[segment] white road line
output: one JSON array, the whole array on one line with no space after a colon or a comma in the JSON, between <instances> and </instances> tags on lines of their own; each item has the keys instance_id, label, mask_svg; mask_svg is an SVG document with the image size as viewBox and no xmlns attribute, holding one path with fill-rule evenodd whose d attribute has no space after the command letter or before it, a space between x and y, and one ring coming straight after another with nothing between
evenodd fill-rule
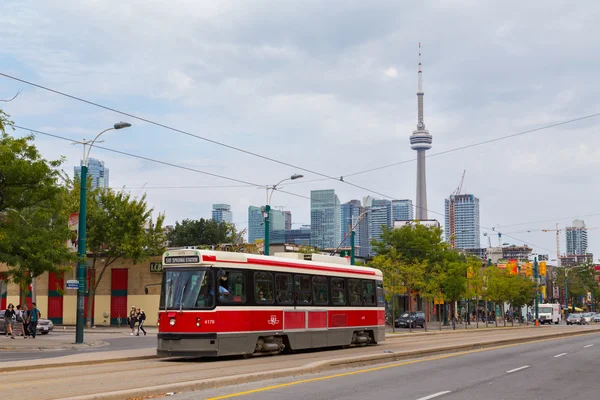
<instances>
[{"instance_id":1,"label":"white road line","mask_svg":"<svg viewBox=\"0 0 600 400\"><path fill-rule=\"evenodd\" d=\"M439 392L428 396L417 399L418 400L428 400L447 394L452 392L450 391L442 391L444 392Z\"/></svg>"},{"instance_id":2,"label":"white road line","mask_svg":"<svg viewBox=\"0 0 600 400\"><path fill-rule=\"evenodd\" d=\"M506 371L506 373L511 373L519 371L530 367L531 366L527 365L525 366L524 366L510 370Z\"/></svg>"},{"instance_id":3,"label":"white road line","mask_svg":"<svg viewBox=\"0 0 600 400\"><path fill-rule=\"evenodd\" d=\"M592 344L584 346L584 348L587 348L595 346L593 345L595 344Z\"/></svg>"},{"instance_id":4,"label":"white road line","mask_svg":"<svg viewBox=\"0 0 600 400\"><path fill-rule=\"evenodd\" d=\"M554 358L558 358L563 356L569 353L560 353L562 354L555 355Z\"/></svg>"}]
</instances>

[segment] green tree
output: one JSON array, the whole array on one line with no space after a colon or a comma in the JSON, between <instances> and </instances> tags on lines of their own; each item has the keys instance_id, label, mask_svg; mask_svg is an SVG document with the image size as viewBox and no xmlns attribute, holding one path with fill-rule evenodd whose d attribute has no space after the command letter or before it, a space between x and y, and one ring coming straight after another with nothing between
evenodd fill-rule
<instances>
[{"instance_id":1,"label":"green tree","mask_svg":"<svg viewBox=\"0 0 600 400\"><path fill-rule=\"evenodd\" d=\"M445 299L450 302L451 308L451 314L456 317L456 311L454 307L455 302L463 298L467 292L467 271L468 265L464 262L458 261L449 263L443 280L442 280L441 285ZM453 319L453 329L455 329L455 324Z\"/></svg>"},{"instance_id":2,"label":"green tree","mask_svg":"<svg viewBox=\"0 0 600 400\"><path fill-rule=\"evenodd\" d=\"M384 281L388 282L388 290L387 299L394 300L396 296L405 292L408 296L409 302L409 311L412 311L412 300L414 292L419 293L425 286L426 263L417 261L408 262L403 260L401 254L392 248L384 254L376 256L372 262L372 266L381 270L384 277Z\"/></svg>"},{"instance_id":3,"label":"green tree","mask_svg":"<svg viewBox=\"0 0 600 400\"><path fill-rule=\"evenodd\" d=\"M496 304L501 304L501 312L504 313L504 302L509 298L509 278L507 278L508 274L505 270L500 269L495 266L486 267L486 283L487 287L486 292L486 296ZM495 325L497 328L497 315L495 321Z\"/></svg>"},{"instance_id":4,"label":"green tree","mask_svg":"<svg viewBox=\"0 0 600 400\"><path fill-rule=\"evenodd\" d=\"M224 222L218 222L214 220L202 218L198 220L185 219L180 223L177 221L173 230L167 236L168 241L170 246L178 247L194 245L198 246L205 245L215 245L232 242L236 236L235 225Z\"/></svg>"},{"instance_id":5,"label":"green tree","mask_svg":"<svg viewBox=\"0 0 600 400\"><path fill-rule=\"evenodd\" d=\"M475 299L476 327L479 328L479 317L478 313L479 305L480 298L484 295L484 271L481 260L476 257L469 257L467 261L468 268L468 272L467 276L468 282L467 296L469 299L474 297Z\"/></svg>"},{"instance_id":6,"label":"green tree","mask_svg":"<svg viewBox=\"0 0 600 400\"><path fill-rule=\"evenodd\" d=\"M9 273L12 280L25 287L31 283L32 279L48 271L56 271L74 259L67 250L66 243L70 235L67 225L67 213L63 206L63 201L67 192L64 183L64 178L59 169L63 160L48 161L42 157L32 142L34 137L13 138L4 132L5 126L10 124L4 114L0 114L2 121L0 140L0 262L5 262L9 267Z\"/></svg>"},{"instance_id":7,"label":"green tree","mask_svg":"<svg viewBox=\"0 0 600 400\"><path fill-rule=\"evenodd\" d=\"M512 325L514 325L514 309L517 308L519 317L521 316L521 309L532 301L536 295L536 284L532 281L530 277L526 277L521 275L507 275L508 284L507 297L507 302L510 304L513 311Z\"/></svg>"},{"instance_id":8,"label":"green tree","mask_svg":"<svg viewBox=\"0 0 600 400\"><path fill-rule=\"evenodd\" d=\"M119 259L123 258L130 260L135 264L146 260L149 256L161 254L164 250L165 238L163 226L164 214L159 214L155 222L150 218L153 210L148 208L145 195L138 199L126 193L109 190L95 191L96 196L91 194L88 205L87 228L87 253L91 254L92 260L88 273L90 277L87 326L91 325L92 313L96 290L109 266Z\"/></svg>"}]
</instances>

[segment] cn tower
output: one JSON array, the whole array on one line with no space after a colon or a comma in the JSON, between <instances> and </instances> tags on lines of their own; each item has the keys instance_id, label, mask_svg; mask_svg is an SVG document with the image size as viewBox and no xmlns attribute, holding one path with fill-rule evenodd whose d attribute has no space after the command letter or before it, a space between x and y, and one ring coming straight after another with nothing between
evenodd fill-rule
<instances>
[{"instance_id":1,"label":"cn tower","mask_svg":"<svg viewBox=\"0 0 600 400\"><path fill-rule=\"evenodd\" d=\"M419 42L418 86L417 96L418 100L418 120L417 129L412 134L410 138L411 148L417 151L417 177L416 200L416 220L424 220L428 219L427 212L426 168L426 160L425 151L432 148L432 138L425 126L423 115L423 98L424 94L422 84L421 46Z\"/></svg>"}]
</instances>

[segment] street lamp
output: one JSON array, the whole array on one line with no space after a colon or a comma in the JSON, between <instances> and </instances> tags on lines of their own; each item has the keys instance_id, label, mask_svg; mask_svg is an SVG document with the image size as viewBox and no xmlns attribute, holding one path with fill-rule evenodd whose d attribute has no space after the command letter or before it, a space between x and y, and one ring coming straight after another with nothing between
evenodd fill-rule
<instances>
[{"instance_id":1,"label":"street lamp","mask_svg":"<svg viewBox=\"0 0 600 400\"><path fill-rule=\"evenodd\" d=\"M262 210L264 218L265 231L264 248L264 255L269 255L270 243L270 220L269 216L270 210L270 204L272 196L274 192L281 183L288 180L294 180L299 179L304 177L300 174L294 174L288 178L283 179L274 185L270 186L268 184L266 187L266 199L267 203ZM271 190L271 194L269 196L269 190Z\"/></svg>"},{"instance_id":2,"label":"street lamp","mask_svg":"<svg viewBox=\"0 0 600 400\"><path fill-rule=\"evenodd\" d=\"M354 265L355 259L355 232L356 228L364 217L369 213L369 212L383 210L387 207L380 207L376 208L373 208L366 210L359 214L357 218L356 222L354 222L354 216L352 216L352 222L350 235L351 245L351 265ZM345 236L335 250L330 255L335 255L341 246L346 240L347 236Z\"/></svg>"},{"instance_id":3,"label":"street lamp","mask_svg":"<svg viewBox=\"0 0 600 400\"><path fill-rule=\"evenodd\" d=\"M123 122L115 123L113 127L106 129L101 132L91 141L87 141L83 138L83 157L80 176L80 201L79 224L78 230L79 234L78 245L78 265L77 276L78 282L76 326L76 344L83 343L84 335L84 297L86 257L86 214L87 174L89 155L93 146L102 134L110 130L117 130L131 127L130 123ZM86 152L86 145L90 144L87 153Z\"/></svg>"},{"instance_id":4,"label":"street lamp","mask_svg":"<svg viewBox=\"0 0 600 400\"><path fill-rule=\"evenodd\" d=\"M569 313L568 296L568 272L569 272L574 269L580 268L583 266L572 266L570 267L563 267L564 272L565 290L565 300L566 312Z\"/></svg>"}]
</instances>

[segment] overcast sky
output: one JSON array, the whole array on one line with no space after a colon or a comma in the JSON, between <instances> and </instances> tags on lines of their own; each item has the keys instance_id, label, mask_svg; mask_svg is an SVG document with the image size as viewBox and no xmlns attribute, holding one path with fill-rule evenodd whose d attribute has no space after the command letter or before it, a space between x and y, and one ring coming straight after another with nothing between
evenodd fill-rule
<instances>
[{"instance_id":1,"label":"overcast sky","mask_svg":"<svg viewBox=\"0 0 600 400\"><path fill-rule=\"evenodd\" d=\"M66 1L4 0L0 17L0 71L191 133L334 177L415 158L408 139L417 122L416 98L418 42L422 43L425 101L425 122L433 137L431 154L600 112L598 101L600 54L600 3L593 1L389 1L328 1L96 0ZM599 227L600 116L427 159L429 217L443 220L444 198L456 189L466 169L464 189L480 198L482 227L528 223L499 229L508 234L502 241L514 244L528 243L542 253L556 254L555 234L539 230L569 225L573 216L582 216L589 227ZM18 125L79 140L95 134L121 120L134 124L130 129L105 133L103 146L260 185L272 184L292 174L301 173L306 177L283 189L308 197L311 189L334 189L342 202L377 195L335 180L313 181L320 176L269 161L0 77L0 99L22 92L12 103L0 103ZM247 225L247 206L265 204L265 190L254 187L203 187L241 184L96 149L91 154L107 163L112 188L130 188L136 196L144 185L149 204L157 211L165 212L168 224L186 218L210 217L212 203L230 203L239 229ZM416 162L412 161L393 167L344 179L390 197L415 199ZM81 146L38 135L35 142L47 159L66 157L65 168L71 175L81 156ZM310 201L276 191L272 204L292 211L294 224L310 223ZM600 258L600 230L589 230L589 248ZM560 244L564 253L564 232Z\"/></svg>"}]
</instances>

